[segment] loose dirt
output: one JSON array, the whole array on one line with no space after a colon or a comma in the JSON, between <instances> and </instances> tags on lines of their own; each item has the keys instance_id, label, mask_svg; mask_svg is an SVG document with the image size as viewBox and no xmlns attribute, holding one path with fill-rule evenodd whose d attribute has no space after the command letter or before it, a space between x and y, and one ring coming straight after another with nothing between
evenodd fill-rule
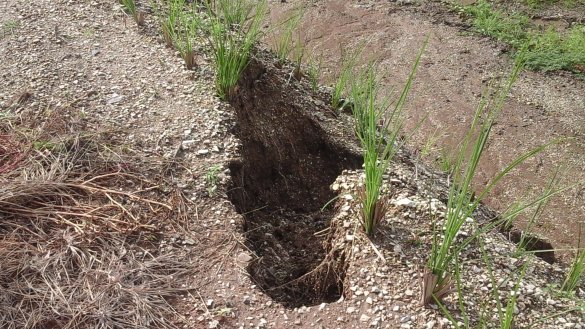
<instances>
[{"instance_id":1,"label":"loose dirt","mask_svg":"<svg viewBox=\"0 0 585 329\"><path fill-rule=\"evenodd\" d=\"M344 131L337 127L336 113L327 108L325 95L316 95L312 98L308 86L301 90L291 87L290 77L282 76L282 71L265 64L273 60L270 54L263 58L263 62L253 60L240 83L236 94L230 101L237 114L236 134L242 141L242 160L229 164L234 185L228 192L229 198L245 219L243 229L246 233L247 245L258 258L249 265L248 271L264 291L276 301L292 307L308 306L338 300L342 295L346 264L344 259L333 259L329 265L321 265L331 249L324 236L306 239L315 233L329 229L333 212L320 209L336 197L330 186L344 169L361 167L361 156L354 146L354 153L338 142L354 138L351 129Z\"/></svg>"}]
</instances>

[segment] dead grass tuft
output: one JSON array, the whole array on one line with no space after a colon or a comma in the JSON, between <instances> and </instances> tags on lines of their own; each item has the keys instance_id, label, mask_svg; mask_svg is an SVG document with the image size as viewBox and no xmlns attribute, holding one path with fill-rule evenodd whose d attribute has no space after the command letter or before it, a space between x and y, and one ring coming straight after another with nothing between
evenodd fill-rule
<instances>
[{"instance_id":1,"label":"dead grass tuft","mask_svg":"<svg viewBox=\"0 0 585 329\"><path fill-rule=\"evenodd\" d=\"M191 271L189 263L177 248L162 249L158 246L164 233L179 228L179 219L184 218L185 205L180 193L162 192L161 184L136 168L160 168L161 163L145 163L143 158L124 155L115 144L111 134L73 132L79 122L69 110L45 116L44 121L33 124L16 116L0 125L0 321L4 328L174 328L180 319L172 306L173 300L186 292L181 278Z\"/></svg>"}]
</instances>

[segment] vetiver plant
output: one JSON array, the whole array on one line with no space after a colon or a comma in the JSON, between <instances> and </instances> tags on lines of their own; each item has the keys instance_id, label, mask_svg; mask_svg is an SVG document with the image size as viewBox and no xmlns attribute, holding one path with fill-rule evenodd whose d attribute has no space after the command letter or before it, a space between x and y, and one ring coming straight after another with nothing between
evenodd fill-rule
<instances>
[{"instance_id":1,"label":"vetiver plant","mask_svg":"<svg viewBox=\"0 0 585 329\"><path fill-rule=\"evenodd\" d=\"M296 79L300 81L302 74L301 65L302 67L302 61L305 55L305 46L303 41L300 35L299 35L298 39L295 44L294 48L293 57L294 69L293 74Z\"/></svg>"},{"instance_id":2,"label":"vetiver plant","mask_svg":"<svg viewBox=\"0 0 585 329\"><path fill-rule=\"evenodd\" d=\"M319 84L320 72L322 64L322 59L316 60L314 56L312 56L307 65L307 74L311 88L314 92L317 92L319 88Z\"/></svg>"},{"instance_id":3,"label":"vetiver plant","mask_svg":"<svg viewBox=\"0 0 585 329\"><path fill-rule=\"evenodd\" d=\"M304 8L300 7L298 8L292 9L290 14L281 25L282 27L277 30L275 28L275 32L278 31L278 36L275 37L274 46L274 50L279 61L281 65L284 64L290 54L294 48L293 35L295 31L298 27L301 20L304 14Z\"/></svg>"},{"instance_id":4,"label":"vetiver plant","mask_svg":"<svg viewBox=\"0 0 585 329\"><path fill-rule=\"evenodd\" d=\"M224 100L229 98L242 73L249 62L253 46L259 40L261 33L261 26L265 18L267 8L266 1L252 2L248 0L237 1L227 0L218 0L213 3L207 3L208 10L211 12L210 37L215 62L216 78L216 87L219 97Z\"/></svg>"},{"instance_id":5,"label":"vetiver plant","mask_svg":"<svg viewBox=\"0 0 585 329\"><path fill-rule=\"evenodd\" d=\"M364 189L359 193L362 205L362 225L366 234L372 234L379 222L385 214L388 200L380 197L383 177L392 159L399 149L399 143L398 139L404 123L402 115L404 105L412 85L413 79L426 45L426 41L417 58L398 100L391 106L390 97L384 97L380 100L379 85L376 75L376 65L370 64L352 83L350 93L353 104L353 114L356 126L355 130L363 149L365 173ZM377 125L381 122L381 126Z\"/></svg>"},{"instance_id":6,"label":"vetiver plant","mask_svg":"<svg viewBox=\"0 0 585 329\"><path fill-rule=\"evenodd\" d=\"M518 60L506 84L496 92L495 96L491 100L484 96L479 104L469 129L461 144L453 166L453 182L450 186L445 223L440 230L435 229L431 253L423 277L422 301L425 305L435 298L439 299L453 291L452 267L460 251L472 240L468 239L463 242L458 242L456 238L467 219L471 217L483 199L504 176L527 159L539 153L552 143L548 143L527 152L514 160L494 177L476 196L472 189L472 182L476 172L494 123L502 109L510 90L523 64ZM516 210L522 211L535 204L532 203ZM548 193L545 197L549 197L557 191Z\"/></svg>"},{"instance_id":7,"label":"vetiver plant","mask_svg":"<svg viewBox=\"0 0 585 329\"><path fill-rule=\"evenodd\" d=\"M482 258L487 268L491 285L490 298L484 300L478 316L477 315L478 323L473 324L470 320L469 312L465 303L464 290L464 284L461 277L462 265L457 258L454 262L454 275L458 302L457 305L462 321L457 321L451 311L436 296L432 296L441 311L456 329L466 328L482 329L495 328L493 321L497 321L497 328L504 329L512 329L514 323L515 309L520 288L520 284L526 273L530 261L525 261L523 265L516 271L511 272L509 276L500 281L497 280L494 273L492 261L487 254L482 237L478 235L477 239L482 254ZM510 281L513 276L517 277L514 286L507 296L502 296L500 289ZM491 302L495 304L495 313L488 311ZM505 306L502 301L505 300Z\"/></svg>"},{"instance_id":8,"label":"vetiver plant","mask_svg":"<svg viewBox=\"0 0 585 329\"><path fill-rule=\"evenodd\" d=\"M153 3L152 6L155 10L158 17L160 26L162 31L163 38L166 44L169 48L173 48L178 33L178 29L180 18L183 14L183 12L185 5L185 0L163 0L164 5L163 8L159 8L157 5Z\"/></svg>"},{"instance_id":9,"label":"vetiver plant","mask_svg":"<svg viewBox=\"0 0 585 329\"><path fill-rule=\"evenodd\" d=\"M195 52L194 47L201 28L201 19L196 9L196 5L191 3L189 10L180 10L178 16L178 27L174 36L174 43L181 56L184 60L187 69L191 69L196 65L195 60Z\"/></svg>"},{"instance_id":10,"label":"vetiver plant","mask_svg":"<svg viewBox=\"0 0 585 329\"><path fill-rule=\"evenodd\" d=\"M349 52L342 50L342 60L341 69L338 76L333 88L331 104L334 109L338 109L342 105L341 100L343 95L346 91L347 86L350 79L354 73L354 68L361 53L362 47L360 47L358 51Z\"/></svg>"},{"instance_id":11,"label":"vetiver plant","mask_svg":"<svg viewBox=\"0 0 585 329\"><path fill-rule=\"evenodd\" d=\"M119 0L122 5L125 11L131 16L132 16L138 25L143 25L144 23L144 12L140 11L137 10L137 8L135 0Z\"/></svg>"},{"instance_id":12,"label":"vetiver plant","mask_svg":"<svg viewBox=\"0 0 585 329\"><path fill-rule=\"evenodd\" d=\"M574 291L583 276L583 274L585 271L585 248L582 248L581 243L581 225L579 231L579 238L577 247L576 256L568 272L565 280L562 285L561 290L566 292L570 292Z\"/></svg>"}]
</instances>

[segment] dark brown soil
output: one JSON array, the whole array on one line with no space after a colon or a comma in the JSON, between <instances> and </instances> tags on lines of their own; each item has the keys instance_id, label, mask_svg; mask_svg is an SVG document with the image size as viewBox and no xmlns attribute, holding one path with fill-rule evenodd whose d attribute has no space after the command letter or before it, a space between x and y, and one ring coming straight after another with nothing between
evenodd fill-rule
<instances>
[{"instance_id":1,"label":"dark brown soil","mask_svg":"<svg viewBox=\"0 0 585 329\"><path fill-rule=\"evenodd\" d=\"M248 246L258 258L248 266L248 270L255 282L273 299L291 307L335 301L341 297L346 265L344 259L326 259L326 255L331 251L326 239L328 235L315 233L329 229L332 212L321 209L336 197L329 187L343 169L358 168L362 158L339 144L339 135L344 132L333 133L331 123L337 122L333 112L325 106L318 107L314 104L307 104L307 97L295 88L287 87L287 76L278 76L284 72L270 67L272 59L268 57L264 61L254 60L247 69L231 101L237 117L236 134L242 142L241 150L242 158L230 165L233 184L228 193L237 210L244 218L243 228ZM327 260L327 270L314 270Z\"/></svg>"}]
</instances>

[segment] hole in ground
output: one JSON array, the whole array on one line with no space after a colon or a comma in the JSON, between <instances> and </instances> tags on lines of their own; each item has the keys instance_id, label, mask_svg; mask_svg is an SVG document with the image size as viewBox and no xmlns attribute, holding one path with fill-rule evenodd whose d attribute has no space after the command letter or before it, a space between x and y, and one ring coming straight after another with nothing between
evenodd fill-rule
<instances>
[{"instance_id":1,"label":"hole in ground","mask_svg":"<svg viewBox=\"0 0 585 329\"><path fill-rule=\"evenodd\" d=\"M329 229L333 211L320 211L326 203L335 197L328 187L344 169L357 168L361 163L361 157L356 151L351 151L341 142L347 134L335 128L340 123L326 107L319 108L311 98L288 83L286 74L260 59L252 61L231 97L230 101L236 112L237 123L235 134L241 139L241 159L230 164L233 185L227 194L237 210L244 218L243 228L248 247L259 257L247 266L251 277L267 295L286 306L295 307L335 301L342 296L347 265L344 254L330 245L331 235L314 233Z\"/></svg>"},{"instance_id":2,"label":"hole in ground","mask_svg":"<svg viewBox=\"0 0 585 329\"><path fill-rule=\"evenodd\" d=\"M554 249L552 244L540 238L523 232L517 229L511 229L507 234L510 241L518 245L520 244L523 237L525 246L524 249L527 251L533 252L535 256L539 257L548 263L551 264L555 263L555 258Z\"/></svg>"}]
</instances>

